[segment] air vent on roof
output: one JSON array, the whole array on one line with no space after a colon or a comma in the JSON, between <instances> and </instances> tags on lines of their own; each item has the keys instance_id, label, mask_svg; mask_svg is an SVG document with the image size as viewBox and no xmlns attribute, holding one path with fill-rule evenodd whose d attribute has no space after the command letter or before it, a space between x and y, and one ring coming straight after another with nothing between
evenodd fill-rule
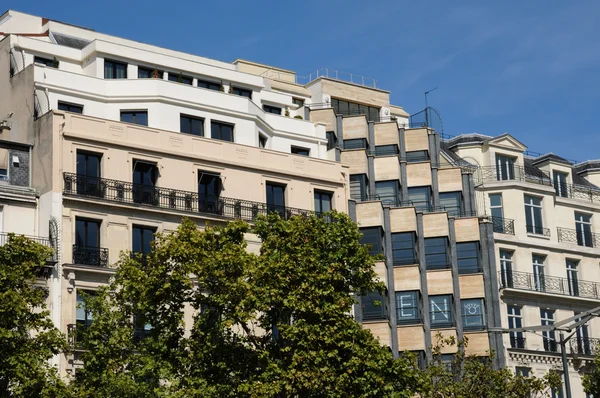
<instances>
[{"instance_id":1,"label":"air vent on roof","mask_svg":"<svg viewBox=\"0 0 600 398\"><path fill-rule=\"evenodd\" d=\"M56 32L52 32L52 36L53 36L57 44L77 49L82 49L88 45L91 41L62 34Z\"/></svg>"}]
</instances>

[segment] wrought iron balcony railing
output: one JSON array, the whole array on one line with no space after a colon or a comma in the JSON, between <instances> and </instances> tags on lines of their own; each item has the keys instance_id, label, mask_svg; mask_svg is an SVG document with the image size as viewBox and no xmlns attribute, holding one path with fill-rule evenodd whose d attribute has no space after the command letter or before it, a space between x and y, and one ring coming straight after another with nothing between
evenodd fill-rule
<instances>
[{"instance_id":1,"label":"wrought iron balcony railing","mask_svg":"<svg viewBox=\"0 0 600 398\"><path fill-rule=\"evenodd\" d=\"M499 277L501 288L509 288L570 296L596 299L600 299L600 283L566 278L549 276L523 272L511 271L500 271Z\"/></svg>"},{"instance_id":2,"label":"wrought iron balcony railing","mask_svg":"<svg viewBox=\"0 0 600 398\"><path fill-rule=\"evenodd\" d=\"M52 242L49 238L34 236L19 234L14 234L17 236L23 236L36 242L40 244L48 247L54 249L54 253L46 261L56 261L56 251L52 244ZM10 233L0 233L0 246L5 245L8 241Z\"/></svg>"},{"instance_id":3,"label":"wrought iron balcony railing","mask_svg":"<svg viewBox=\"0 0 600 398\"><path fill-rule=\"evenodd\" d=\"M576 230L559 227L557 229L558 242L563 242L576 244L580 246L593 247L597 248L600 247L600 234L593 233L589 231Z\"/></svg>"},{"instance_id":4,"label":"wrought iron balcony railing","mask_svg":"<svg viewBox=\"0 0 600 398\"><path fill-rule=\"evenodd\" d=\"M510 340L510 344L511 348L518 349L525 349L526 345L526 338L522 337L512 337L511 335Z\"/></svg>"},{"instance_id":5,"label":"wrought iron balcony railing","mask_svg":"<svg viewBox=\"0 0 600 398\"><path fill-rule=\"evenodd\" d=\"M600 339L596 338L573 336L569 342L570 346L570 350L572 354L580 355L593 356L600 351Z\"/></svg>"},{"instance_id":6,"label":"wrought iron balcony railing","mask_svg":"<svg viewBox=\"0 0 600 398\"><path fill-rule=\"evenodd\" d=\"M534 167L512 165L508 167L505 166L501 168L496 166L483 166L479 167L475 174L475 180L480 183L483 182L497 181L501 182L512 181L517 181L533 183L543 185L552 186L552 181L549 173L545 172Z\"/></svg>"},{"instance_id":7,"label":"wrought iron balcony railing","mask_svg":"<svg viewBox=\"0 0 600 398\"><path fill-rule=\"evenodd\" d=\"M551 236L550 229L537 226L530 225L526 225L526 229L527 233L549 237Z\"/></svg>"},{"instance_id":8,"label":"wrought iron balcony railing","mask_svg":"<svg viewBox=\"0 0 600 398\"><path fill-rule=\"evenodd\" d=\"M547 338L543 338L543 344L545 351L550 352L559 352L559 346L558 341Z\"/></svg>"},{"instance_id":9,"label":"wrought iron balcony railing","mask_svg":"<svg viewBox=\"0 0 600 398\"><path fill-rule=\"evenodd\" d=\"M108 267L108 256L109 252L107 248L98 247L82 246L73 245L73 263L76 264L93 266L102 267Z\"/></svg>"},{"instance_id":10,"label":"wrought iron balcony railing","mask_svg":"<svg viewBox=\"0 0 600 398\"><path fill-rule=\"evenodd\" d=\"M107 179L90 177L69 173L64 173L64 194L69 195L94 198L122 203L127 203L188 212L209 214L227 218L242 219L248 221L254 221L258 215L276 212L280 214L282 218L288 219L295 215L308 215L313 213L308 210L224 197L204 197L195 192L184 191Z\"/></svg>"},{"instance_id":11,"label":"wrought iron balcony railing","mask_svg":"<svg viewBox=\"0 0 600 398\"><path fill-rule=\"evenodd\" d=\"M67 324L67 338L68 344L71 348L76 349L81 349L81 341L84 333L89 325L82 323L75 324Z\"/></svg>"},{"instance_id":12,"label":"wrought iron balcony railing","mask_svg":"<svg viewBox=\"0 0 600 398\"><path fill-rule=\"evenodd\" d=\"M580 200L592 202L600 202L600 188L589 187L580 185L575 185L564 183L554 183L555 193L557 197L561 197Z\"/></svg>"},{"instance_id":13,"label":"wrought iron balcony railing","mask_svg":"<svg viewBox=\"0 0 600 398\"><path fill-rule=\"evenodd\" d=\"M493 232L513 235L515 234L514 225L514 220L497 217L490 217L493 225Z\"/></svg>"}]
</instances>

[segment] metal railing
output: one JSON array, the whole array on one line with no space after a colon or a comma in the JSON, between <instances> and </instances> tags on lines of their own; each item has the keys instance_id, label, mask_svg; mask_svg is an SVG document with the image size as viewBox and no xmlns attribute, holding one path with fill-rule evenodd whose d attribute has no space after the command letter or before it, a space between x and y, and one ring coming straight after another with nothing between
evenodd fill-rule
<instances>
[{"instance_id":1,"label":"metal railing","mask_svg":"<svg viewBox=\"0 0 600 398\"><path fill-rule=\"evenodd\" d=\"M197 192L191 192L107 179L90 177L64 172L64 194L68 195L101 199L121 203L125 203L195 213L209 214L221 217L254 221L258 215L265 215L272 212L277 212L284 220L296 215L308 215L314 213L308 210L224 197L207 197L199 196Z\"/></svg>"},{"instance_id":2,"label":"metal railing","mask_svg":"<svg viewBox=\"0 0 600 398\"><path fill-rule=\"evenodd\" d=\"M443 132L443 124L441 116L435 108L427 107L421 111L415 113L409 116L409 124L414 127L428 127L439 133L442 139L445 135Z\"/></svg>"},{"instance_id":3,"label":"metal railing","mask_svg":"<svg viewBox=\"0 0 600 398\"><path fill-rule=\"evenodd\" d=\"M570 350L572 354L580 355L593 356L600 351L600 338L594 338L573 336L569 342L570 346Z\"/></svg>"},{"instance_id":4,"label":"metal railing","mask_svg":"<svg viewBox=\"0 0 600 398\"><path fill-rule=\"evenodd\" d=\"M52 242L49 238L19 234L15 234L15 236L23 236L36 242L40 244L48 247L54 250L53 254L46 261L56 261L56 254L57 256L56 250L53 246ZM0 233L0 246L5 245L8 241L10 233Z\"/></svg>"},{"instance_id":5,"label":"metal railing","mask_svg":"<svg viewBox=\"0 0 600 398\"><path fill-rule=\"evenodd\" d=\"M584 231L557 227L558 241L563 242L576 244L580 246L593 247L597 248L600 247L600 234Z\"/></svg>"},{"instance_id":6,"label":"metal railing","mask_svg":"<svg viewBox=\"0 0 600 398\"><path fill-rule=\"evenodd\" d=\"M522 337L512 337L511 335L510 340L510 344L511 348L518 349L525 349L526 345L526 338Z\"/></svg>"},{"instance_id":7,"label":"metal railing","mask_svg":"<svg viewBox=\"0 0 600 398\"><path fill-rule=\"evenodd\" d=\"M576 297L600 299L600 283L588 281L543 275L538 275L531 273L512 271L499 271L499 279L501 288L508 288L563 295Z\"/></svg>"},{"instance_id":8,"label":"metal railing","mask_svg":"<svg viewBox=\"0 0 600 398\"><path fill-rule=\"evenodd\" d=\"M497 217L491 217L493 228L493 232L513 235L515 234L514 225L514 220Z\"/></svg>"},{"instance_id":9,"label":"metal railing","mask_svg":"<svg viewBox=\"0 0 600 398\"><path fill-rule=\"evenodd\" d=\"M258 75L268 78L277 80L288 81L303 85L307 84L321 77L342 81L367 87L377 88L377 80L359 75L326 68L321 68L306 76L299 76L292 72L284 72L274 69L269 69Z\"/></svg>"},{"instance_id":10,"label":"metal railing","mask_svg":"<svg viewBox=\"0 0 600 398\"><path fill-rule=\"evenodd\" d=\"M496 166L482 166L477 169L474 177L477 183L481 183L487 181L497 181L501 182L510 181L519 181L533 183L543 185L552 186L552 181L549 173L543 171L533 167L512 165L510 168L500 168Z\"/></svg>"},{"instance_id":11,"label":"metal railing","mask_svg":"<svg viewBox=\"0 0 600 398\"><path fill-rule=\"evenodd\" d=\"M562 183L555 183L554 185L556 196L559 197L581 200L592 202L600 202L600 189L598 188Z\"/></svg>"},{"instance_id":12,"label":"metal railing","mask_svg":"<svg viewBox=\"0 0 600 398\"><path fill-rule=\"evenodd\" d=\"M108 256L109 252L107 248L97 247L83 246L73 245L73 263L76 264L93 266L100 267L108 267Z\"/></svg>"},{"instance_id":13,"label":"metal railing","mask_svg":"<svg viewBox=\"0 0 600 398\"><path fill-rule=\"evenodd\" d=\"M83 324L77 325L79 324L67 324L67 341L69 346L73 349L81 349L81 338L83 333L85 333L87 326ZM79 339L77 338L79 333Z\"/></svg>"},{"instance_id":14,"label":"metal railing","mask_svg":"<svg viewBox=\"0 0 600 398\"><path fill-rule=\"evenodd\" d=\"M527 233L537 235L546 236L544 237L549 237L551 236L550 229L537 226L530 225L526 225L526 229Z\"/></svg>"},{"instance_id":15,"label":"metal railing","mask_svg":"<svg viewBox=\"0 0 600 398\"><path fill-rule=\"evenodd\" d=\"M558 341L543 337L543 342L544 350L548 352L555 352L553 353L559 352L559 346Z\"/></svg>"}]
</instances>

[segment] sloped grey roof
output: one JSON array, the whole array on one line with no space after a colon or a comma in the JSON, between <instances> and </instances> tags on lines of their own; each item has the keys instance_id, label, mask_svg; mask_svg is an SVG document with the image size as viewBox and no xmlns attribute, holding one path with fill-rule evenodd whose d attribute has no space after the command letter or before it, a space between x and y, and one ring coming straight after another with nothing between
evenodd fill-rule
<instances>
[{"instance_id":1,"label":"sloped grey roof","mask_svg":"<svg viewBox=\"0 0 600 398\"><path fill-rule=\"evenodd\" d=\"M52 36L53 36L57 44L77 49L82 49L88 45L91 41L66 35L56 32L52 32Z\"/></svg>"},{"instance_id":2,"label":"sloped grey roof","mask_svg":"<svg viewBox=\"0 0 600 398\"><path fill-rule=\"evenodd\" d=\"M571 166L572 166L572 163L568 160L557 155L553 153L548 153L541 156L536 157L532 159L532 164L537 164L541 163L545 161L552 161L565 164Z\"/></svg>"}]
</instances>

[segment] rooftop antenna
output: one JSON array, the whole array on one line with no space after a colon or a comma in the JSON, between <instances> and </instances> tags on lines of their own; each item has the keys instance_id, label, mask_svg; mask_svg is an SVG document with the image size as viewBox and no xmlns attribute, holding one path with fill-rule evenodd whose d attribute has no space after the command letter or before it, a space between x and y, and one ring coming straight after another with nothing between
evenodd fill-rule
<instances>
[{"instance_id":1,"label":"rooftop antenna","mask_svg":"<svg viewBox=\"0 0 600 398\"><path fill-rule=\"evenodd\" d=\"M435 88L429 90L424 93L426 107L425 108L425 112L426 126L429 126L428 121L428 106L427 95L437 89L439 87L435 87Z\"/></svg>"}]
</instances>

